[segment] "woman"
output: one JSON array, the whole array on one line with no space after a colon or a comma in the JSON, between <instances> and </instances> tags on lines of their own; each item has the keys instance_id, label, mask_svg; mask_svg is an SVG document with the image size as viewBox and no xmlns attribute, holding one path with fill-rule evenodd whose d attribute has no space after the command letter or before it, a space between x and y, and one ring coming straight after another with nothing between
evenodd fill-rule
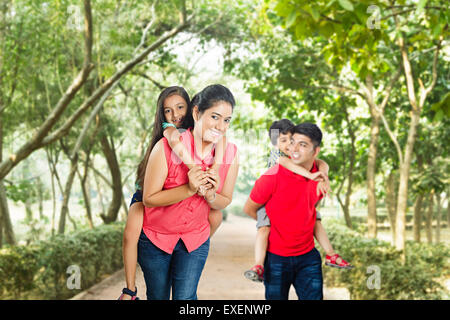
<instances>
[{"instance_id":1,"label":"woman","mask_svg":"<svg viewBox=\"0 0 450 320\"><path fill-rule=\"evenodd\" d=\"M231 204L232 195L238 172L237 147L228 142L222 164L218 171L206 171L213 163L216 144L225 134L229 126L235 102L232 94L226 87L219 85L210 85L195 96L192 102L192 114L194 121L194 128L181 133L182 141L197 165L190 169L185 165L173 158L167 139L163 138L156 144L151 152L146 169L143 190L143 200L145 207L143 230L140 236L138 246L138 261L144 274L148 299L170 299L170 289L174 300L190 300L197 299L197 287L209 250L210 226L208 222L208 215L211 209L220 210ZM212 187L202 196L198 194L200 187L208 182Z\"/></svg>"}]
</instances>

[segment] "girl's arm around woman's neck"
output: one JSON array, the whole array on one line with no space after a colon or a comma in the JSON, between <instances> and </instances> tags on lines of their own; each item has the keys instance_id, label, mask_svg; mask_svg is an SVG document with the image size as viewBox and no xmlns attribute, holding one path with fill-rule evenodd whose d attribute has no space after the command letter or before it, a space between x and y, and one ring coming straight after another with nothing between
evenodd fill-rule
<instances>
[{"instance_id":1,"label":"girl's arm around woman's neck","mask_svg":"<svg viewBox=\"0 0 450 320\"><path fill-rule=\"evenodd\" d=\"M143 191L143 202L146 207L158 207L171 205L179 202L195 194L189 187L189 184L182 185L168 190L163 190L164 183L168 174L167 162L165 156L163 140L161 139L155 146L152 151L149 158L146 168Z\"/></svg>"},{"instance_id":2,"label":"girl's arm around woman's neck","mask_svg":"<svg viewBox=\"0 0 450 320\"><path fill-rule=\"evenodd\" d=\"M227 207L232 201L233 192L237 177L239 168L239 155L237 149L235 156L230 166L222 189L220 193L216 193L216 199L211 203L209 203L211 209L221 210Z\"/></svg>"}]
</instances>

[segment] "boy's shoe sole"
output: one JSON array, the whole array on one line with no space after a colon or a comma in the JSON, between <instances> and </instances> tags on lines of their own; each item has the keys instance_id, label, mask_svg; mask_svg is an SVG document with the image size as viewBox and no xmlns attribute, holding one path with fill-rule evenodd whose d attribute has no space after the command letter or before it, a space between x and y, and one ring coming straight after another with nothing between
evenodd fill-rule
<instances>
[{"instance_id":1,"label":"boy's shoe sole","mask_svg":"<svg viewBox=\"0 0 450 320\"><path fill-rule=\"evenodd\" d=\"M263 279L254 271L252 270L248 270L244 272L244 276L248 279L254 281L254 282L258 282L262 283L263 281Z\"/></svg>"},{"instance_id":2,"label":"boy's shoe sole","mask_svg":"<svg viewBox=\"0 0 450 320\"><path fill-rule=\"evenodd\" d=\"M334 264L330 264L332 263L325 262L325 265L330 267L342 269L352 269L355 267L353 266L341 266Z\"/></svg>"}]
</instances>

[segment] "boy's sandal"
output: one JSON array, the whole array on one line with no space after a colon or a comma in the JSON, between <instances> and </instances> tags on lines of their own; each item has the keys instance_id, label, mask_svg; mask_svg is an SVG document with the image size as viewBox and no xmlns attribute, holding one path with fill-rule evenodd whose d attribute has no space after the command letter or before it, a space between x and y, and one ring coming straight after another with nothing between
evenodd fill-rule
<instances>
[{"instance_id":1,"label":"boy's sandal","mask_svg":"<svg viewBox=\"0 0 450 320\"><path fill-rule=\"evenodd\" d=\"M264 278L263 277L264 271L264 267L260 265L255 265L255 266L251 268L251 269L244 272L244 276L248 279L257 282L263 282Z\"/></svg>"},{"instance_id":2,"label":"boy's sandal","mask_svg":"<svg viewBox=\"0 0 450 320\"><path fill-rule=\"evenodd\" d=\"M137 296L137 289L136 287L135 291L131 291L131 290L127 288L123 288L122 293L118 299L119 300L123 300L124 293L130 296L131 296L131 300L139 300L139 298Z\"/></svg>"},{"instance_id":3,"label":"boy's sandal","mask_svg":"<svg viewBox=\"0 0 450 320\"><path fill-rule=\"evenodd\" d=\"M351 269L355 267L353 266L337 254L331 255L333 256L326 255L326 260L325 265L332 267L344 269ZM337 261L339 259L341 260L338 264Z\"/></svg>"}]
</instances>

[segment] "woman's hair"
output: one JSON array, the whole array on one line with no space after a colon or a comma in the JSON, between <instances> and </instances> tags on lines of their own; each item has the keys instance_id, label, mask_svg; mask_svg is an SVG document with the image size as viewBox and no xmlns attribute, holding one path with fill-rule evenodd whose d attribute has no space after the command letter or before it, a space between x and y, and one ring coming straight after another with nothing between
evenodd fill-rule
<instances>
[{"instance_id":1,"label":"woman's hair","mask_svg":"<svg viewBox=\"0 0 450 320\"><path fill-rule=\"evenodd\" d=\"M195 95L192 99L191 103L192 107L194 106L198 106L199 111L201 115L205 110L206 110L212 107L216 103L220 101L224 101L230 103L233 110L235 104L235 100L230 90L224 86L219 84L213 84L215 85L210 85L206 87L200 92Z\"/></svg>"},{"instance_id":2,"label":"woman's hair","mask_svg":"<svg viewBox=\"0 0 450 320\"><path fill-rule=\"evenodd\" d=\"M143 188L143 184L148 160L150 155L153 148L156 144L163 136L163 129L162 125L166 120L164 114L164 103L165 99L173 95L177 95L183 98L187 104L187 109L186 114L183 121L182 128L188 128L193 126L192 109L189 96L185 89L181 87L177 86L172 86L164 89L160 94L157 101L157 105L154 123L152 133L152 138L149 146L146 151L144 157L140 163L139 163L137 171L136 184Z\"/></svg>"}]
</instances>

